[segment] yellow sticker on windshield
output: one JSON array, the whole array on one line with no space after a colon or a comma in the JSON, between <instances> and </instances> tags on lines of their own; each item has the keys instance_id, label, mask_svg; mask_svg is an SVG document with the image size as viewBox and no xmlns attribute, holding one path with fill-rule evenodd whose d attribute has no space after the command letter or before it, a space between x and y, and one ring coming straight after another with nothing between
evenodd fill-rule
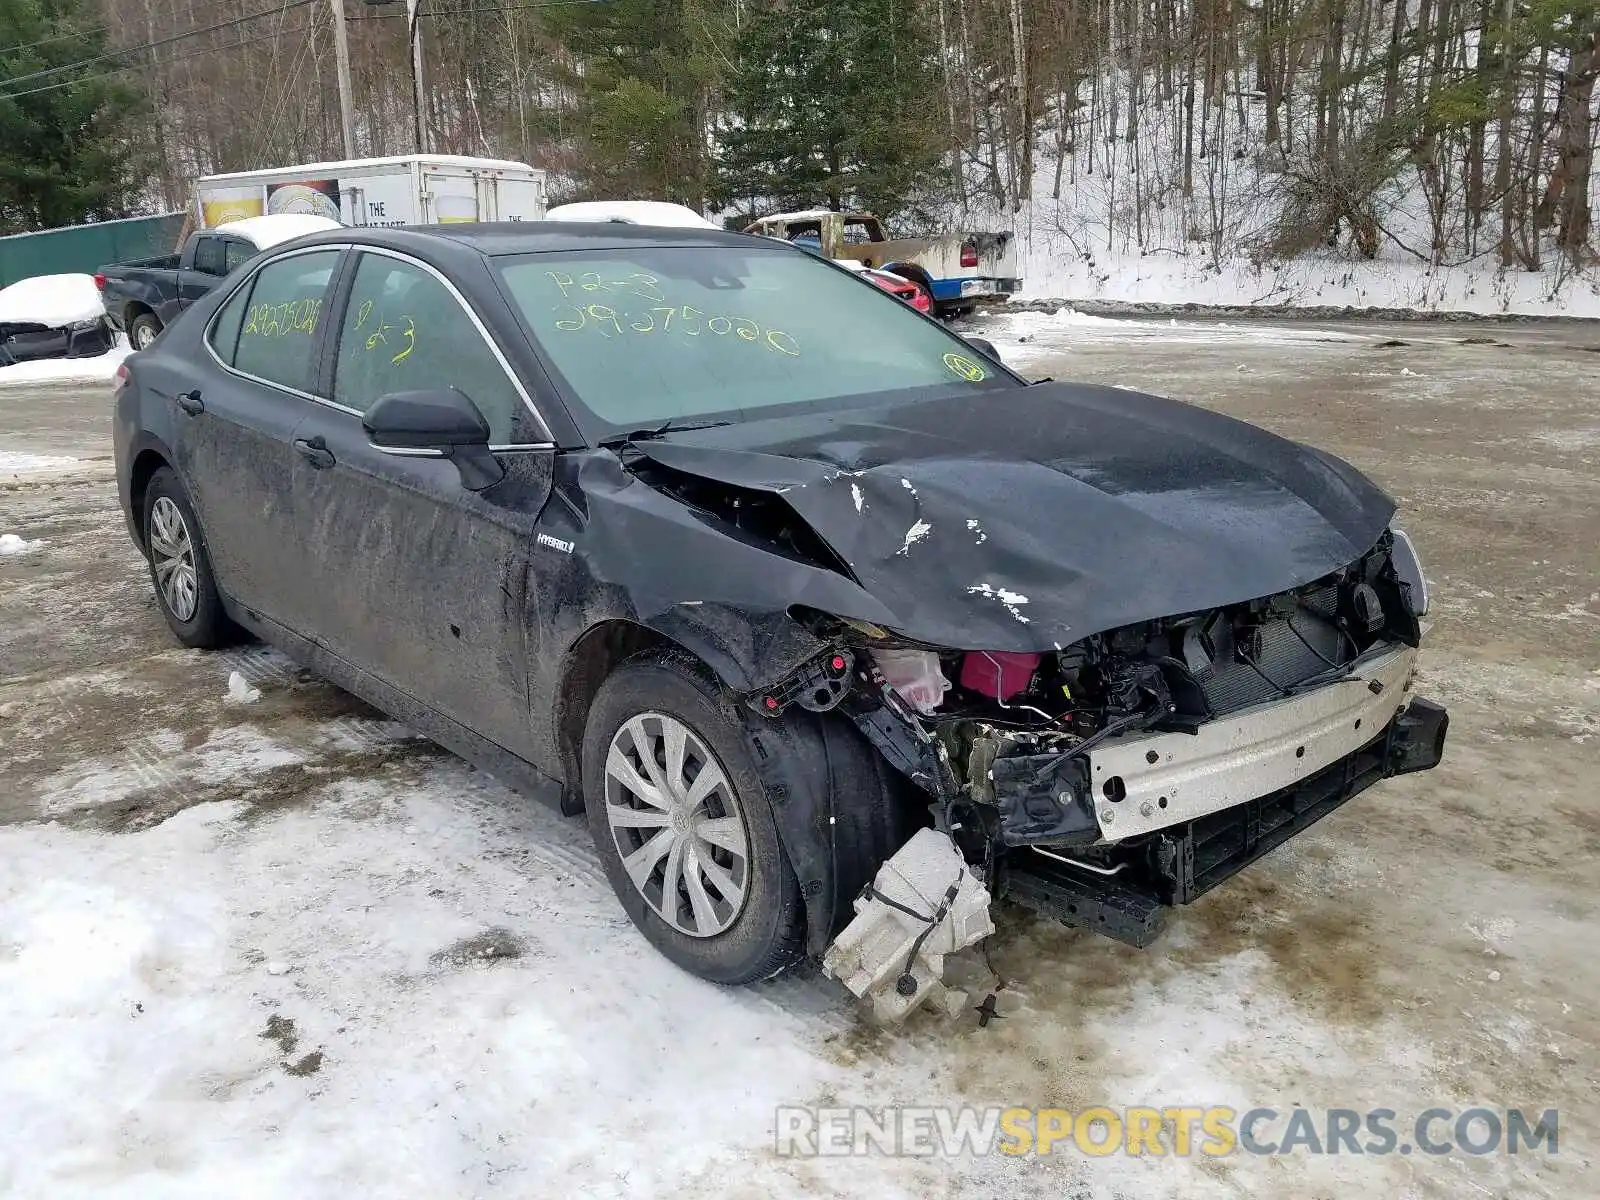
<instances>
[{"instance_id":1,"label":"yellow sticker on windshield","mask_svg":"<svg viewBox=\"0 0 1600 1200\"><path fill-rule=\"evenodd\" d=\"M953 374L968 382L978 382L988 378L988 373L982 365L966 356L952 352L943 355L943 362Z\"/></svg>"}]
</instances>

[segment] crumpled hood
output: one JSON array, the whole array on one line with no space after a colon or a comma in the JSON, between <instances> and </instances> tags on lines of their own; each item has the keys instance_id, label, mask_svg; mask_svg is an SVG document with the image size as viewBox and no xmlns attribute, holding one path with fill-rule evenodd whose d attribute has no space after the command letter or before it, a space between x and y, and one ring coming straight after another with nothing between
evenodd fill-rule
<instances>
[{"instance_id":1,"label":"crumpled hood","mask_svg":"<svg viewBox=\"0 0 1600 1200\"><path fill-rule=\"evenodd\" d=\"M954 648L1045 651L1121 625L1254 599L1307 583L1356 559L1377 542L1396 507L1381 490L1342 460L1199 407L1114 388L1061 384L1040 385L831 413L750 421L636 444L638 452L666 467L742 487L778 492L849 567L864 589L897 616L893 628L911 638Z\"/></svg>"}]
</instances>

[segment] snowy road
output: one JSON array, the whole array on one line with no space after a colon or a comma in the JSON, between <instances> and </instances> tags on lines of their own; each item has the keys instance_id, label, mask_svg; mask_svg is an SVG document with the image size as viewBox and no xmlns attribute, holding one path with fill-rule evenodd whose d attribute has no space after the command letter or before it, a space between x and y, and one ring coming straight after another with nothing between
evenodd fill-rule
<instances>
[{"instance_id":1,"label":"snowy road","mask_svg":"<svg viewBox=\"0 0 1600 1200\"><path fill-rule=\"evenodd\" d=\"M109 468L108 396L99 387L0 390L0 529L30 546L0 559L0 1064L0 1195L121 1197L974 1195L1062 1197L1589 1196L1600 1120L1600 959L1600 404L1593 387L1600 335L1432 326L1297 333L1287 326L1120 328L1042 317L980 323L1032 373L1148 387L1255 420L1352 458L1399 496L1436 592L1423 688L1452 707L1451 748L1444 767L1372 790L1175 918L1161 942L1142 953L1003 910L991 957L1015 995L1009 1015L985 1028L921 1018L893 1034L865 1029L837 986L808 974L737 992L699 983L666 966L631 932L595 864L585 828L535 807L259 646L211 656L178 649L166 634L118 511ZM1560 1108L1559 1154L1131 1158L791 1159L773 1153L773 1109L784 1104L1389 1108L1409 1116L1432 1106ZM233 671L262 692L253 704L227 702Z\"/></svg>"}]
</instances>

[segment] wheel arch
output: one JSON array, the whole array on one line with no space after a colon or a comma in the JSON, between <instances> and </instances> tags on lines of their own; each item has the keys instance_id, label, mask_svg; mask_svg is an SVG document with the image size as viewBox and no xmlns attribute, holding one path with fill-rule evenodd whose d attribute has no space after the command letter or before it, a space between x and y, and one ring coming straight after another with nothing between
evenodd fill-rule
<instances>
[{"instance_id":1,"label":"wheel arch","mask_svg":"<svg viewBox=\"0 0 1600 1200\"><path fill-rule=\"evenodd\" d=\"M614 617L593 626L574 642L564 661L554 720L563 778L562 811L571 816L583 811L582 745L589 714L604 679L626 662L652 651L670 657L723 687L729 718L741 726L771 802L781 844L798 881L805 910L807 954L819 955L851 915L851 903L885 859L903 844L917 824L916 810L906 794L910 788L852 724L837 714L811 714L796 709L780 719L767 718L741 705L727 669L717 670L715 649L709 655L638 621Z\"/></svg>"},{"instance_id":2,"label":"wheel arch","mask_svg":"<svg viewBox=\"0 0 1600 1200\"><path fill-rule=\"evenodd\" d=\"M932 278L924 268L914 263L891 262L885 265L882 269L886 271L900 276L916 283L926 291L931 305L936 299L934 294Z\"/></svg>"},{"instance_id":3,"label":"wheel arch","mask_svg":"<svg viewBox=\"0 0 1600 1200\"><path fill-rule=\"evenodd\" d=\"M129 470L129 513L139 549L148 556L149 551L145 521L145 501L150 481L157 472L164 467L176 470L165 447L154 443L149 443L140 448L133 458Z\"/></svg>"}]
</instances>

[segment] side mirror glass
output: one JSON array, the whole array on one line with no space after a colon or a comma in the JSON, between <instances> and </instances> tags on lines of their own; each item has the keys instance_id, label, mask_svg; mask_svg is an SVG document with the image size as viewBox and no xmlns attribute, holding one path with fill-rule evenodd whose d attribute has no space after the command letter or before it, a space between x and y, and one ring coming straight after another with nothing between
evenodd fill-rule
<instances>
[{"instance_id":1,"label":"side mirror glass","mask_svg":"<svg viewBox=\"0 0 1600 1200\"><path fill-rule=\"evenodd\" d=\"M490 430L487 422L470 398L456 388L389 393L379 398L365 414L362 423L373 445L384 452L400 456L446 457L456 464L464 486L477 492L499 482L505 470L489 449Z\"/></svg>"},{"instance_id":2,"label":"side mirror glass","mask_svg":"<svg viewBox=\"0 0 1600 1200\"><path fill-rule=\"evenodd\" d=\"M988 339L974 336L966 336L965 340L992 361L1004 365L1004 360L995 346Z\"/></svg>"}]
</instances>

